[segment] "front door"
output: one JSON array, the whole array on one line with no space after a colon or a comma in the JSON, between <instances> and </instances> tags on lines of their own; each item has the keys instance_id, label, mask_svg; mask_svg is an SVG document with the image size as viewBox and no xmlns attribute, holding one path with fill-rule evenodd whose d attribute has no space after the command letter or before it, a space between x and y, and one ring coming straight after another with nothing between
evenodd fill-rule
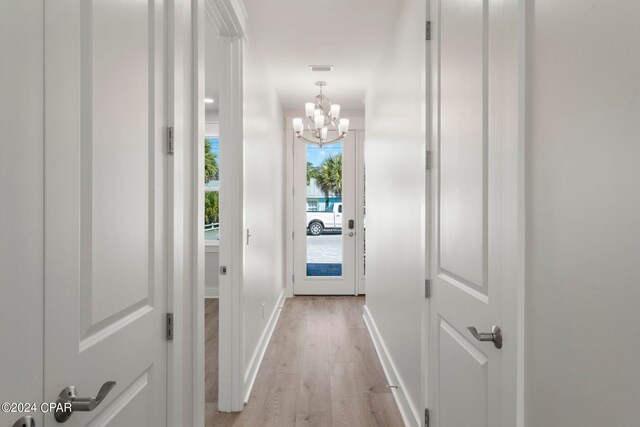
<instances>
[{"instance_id":1,"label":"front door","mask_svg":"<svg viewBox=\"0 0 640 427\"><path fill-rule=\"evenodd\" d=\"M516 425L516 323L515 319L518 258L518 180L517 2L509 0L494 6L493 2L473 0L440 0L435 2L432 16L438 17L432 59L435 63L434 124L434 160L431 212L432 219L431 264L433 287L430 300L429 407L433 427L511 427Z\"/></svg>"},{"instance_id":2,"label":"front door","mask_svg":"<svg viewBox=\"0 0 640 427\"><path fill-rule=\"evenodd\" d=\"M294 137L294 294L305 294L355 295L356 223L356 143L355 132L350 132L345 139L335 144L322 147L303 143Z\"/></svg>"},{"instance_id":3,"label":"front door","mask_svg":"<svg viewBox=\"0 0 640 427\"><path fill-rule=\"evenodd\" d=\"M94 398L104 383L115 380L117 384L94 410L74 412L65 424L71 426L166 426L166 354L165 327L167 268L167 166L165 150L166 116L166 5L163 0L114 2L110 1L69 0L45 2L45 356L44 396L46 401L55 401L66 386L74 386L78 398ZM51 413L45 416L45 426L58 425Z\"/></svg>"}]
</instances>

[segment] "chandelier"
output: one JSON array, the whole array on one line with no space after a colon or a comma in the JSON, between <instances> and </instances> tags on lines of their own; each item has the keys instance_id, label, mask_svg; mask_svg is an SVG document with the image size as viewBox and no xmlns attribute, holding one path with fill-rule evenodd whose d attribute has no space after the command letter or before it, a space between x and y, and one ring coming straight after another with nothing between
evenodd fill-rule
<instances>
[{"instance_id":1,"label":"chandelier","mask_svg":"<svg viewBox=\"0 0 640 427\"><path fill-rule=\"evenodd\" d=\"M306 127L309 133L311 140L303 135L305 128L302 118L294 118L292 121L296 137L302 141L309 144L315 144L321 147L338 142L346 136L349 126L349 119L339 119L340 109L340 105L336 104L331 104L330 100L322 94L322 88L328 84L322 80L315 83L320 89L320 93L315 98L314 102L305 103L305 111L307 122ZM333 139L327 139L329 127L338 131L338 136Z\"/></svg>"}]
</instances>

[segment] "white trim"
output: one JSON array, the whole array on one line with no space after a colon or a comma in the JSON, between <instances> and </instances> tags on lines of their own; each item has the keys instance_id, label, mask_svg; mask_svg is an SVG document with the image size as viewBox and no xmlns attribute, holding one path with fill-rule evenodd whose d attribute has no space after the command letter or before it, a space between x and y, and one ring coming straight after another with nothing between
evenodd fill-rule
<instances>
[{"instance_id":1,"label":"white trim","mask_svg":"<svg viewBox=\"0 0 640 427\"><path fill-rule=\"evenodd\" d=\"M218 253L220 252L220 248L219 241L205 240L205 253Z\"/></svg>"},{"instance_id":2,"label":"white trim","mask_svg":"<svg viewBox=\"0 0 640 427\"><path fill-rule=\"evenodd\" d=\"M429 347L430 331L429 327L430 311L430 299L425 298L422 303L421 316L421 362L420 366L421 372L421 401L424 408L430 408L429 395ZM425 98L423 116L423 121L425 140L425 150L432 150L432 122L431 109L433 104L432 100L431 49L431 41L424 40L424 47L422 88ZM427 171L425 175L424 222L424 247L425 279L432 279L431 265L431 171ZM431 21L431 0L426 0L423 21ZM425 157L425 168L427 166Z\"/></svg>"},{"instance_id":3,"label":"white trim","mask_svg":"<svg viewBox=\"0 0 640 427\"><path fill-rule=\"evenodd\" d=\"M268 346L280 316L286 296L284 288L281 292L277 302L266 326L261 336L249 363L244 375L245 383L244 402L248 403L255 381Z\"/></svg>"},{"instance_id":4,"label":"white trim","mask_svg":"<svg viewBox=\"0 0 640 427\"><path fill-rule=\"evenodd\" d=\"M219 303L219 373L218 384L219 396L218 409L222 411L241 411L244 405L242 393L244 387L243 376L244 346L243 275L244 262L243 251L244 222L243 203L243 48L247 15L242 0L192 0L204 2L198 12L197 19L209 19L219 36L220 44L221 89L219 97L219 134L221 149L220 170L226 181L220 188L221 222L225 223L224 239L217 243L203 245L205 252L219 252L219 264L227 267L228 275L220 276L218 292ZM197 333L194 338L199 352L205 340L204 333ZM197 365L195 377L205 379L204 366ZM195 394L204 395L204 390L195 387ZM200 227L197 232L204 237ZM198 101L203 105L204 97ZM204 127L205 116L201 119ZM214 290L205 290L208 294ZM204 349L200 354L204 358ZM197 304L202 305L201 299Z\"/></svg>"},{"instance_id":5,"label":"white trim","mask_svg":"<svg viewBox=\"0 0 640 427\"><path fill-rule=\"evenodd\" d=\"M293 190L294 180L293 176L294 166L294 143L295 139L293 131L286 129L286 123L287 119L285 117L285 133L284 131L285 157L285 210L284 214L285 224L284 230L285 234L285 264L284 268L285 272L285 291L287 297L294 297L293 283L294 265L294 240L293 236L294 230L294 215Z\"/></svg>"},{"instance_id":6,"label":"white trim","mask_svg":"<svg viewBox=\"0 0 640 427\"><path fill-rule=\"evenodd\" d=\"M176 141L175 153L167 158L167 180L168 184L167 199L168 246L167 287L167 311L174 313L175 327L179 330L183 329L184 316L183 285L184 253L183 249L184 211L184 180L183 158L184 154L184 98L189 95L184 93L183 69L184 61L185 7L185 2L167 2L167 125L173 127ZM183 425L184 410L184 382L183 371L185 363L185 355L184 334L176 334L173 341L168 343L167 366L167 425Z\"/></svg>"},{"instance_id":7,"label":"white trim","mask_svg":"<svg viewBox=\"0 0 640 427\"><path fill-rule=\"evenodd\" d=\"M195 115L192 121L194 140L192 144L193 170L191 177L195 182L192 188L192 199L196 201L195 208L191 213L194 222L192 228L192 240L195 245L194 253L195 257L192 264L195 289L192 294L193 330L192 336L193 354L193 418L194 426L203 426L205 422L205 359L205 308L202 302L206 295L205 282L205 237L201 227L204 222L204 179L205 173L204 169L205 111L204 99L205 95L205 29L206 21L204 0L192 0L192 9L191 13L192 21L193 88L192 109Z\"/></svg>"},{"instance_id":8,"label":"white trim","mask_svg":"<svg viewBox=\"0 0 640 427\"><path fill-rule=\"evenodd\" d=\"M356 130L356 177L355 181L356 189L356 210L355 214L356 222L356 255L355 260L356 264L355 268L356 272L356 295L366 295L365 248L365 213L363 208L365 201L365 177L364 179L365 169L364 159L365 153L365 130Z\"/></svg>"},{"instance_id":9,"label":"white trim","mask_svg":"<svg viewBox=\"0 0 640 427\"><path fill-rule=\"evenodd\" d=\"M219 288L217 288L205 287L204 292L204 298L208 299L209 298L219 298Z\"/></svg>"},{"instance_id":10,"label":"white trim","mask_svg":"<svg viewBox=\"0 0 640 427\"><path fill-rule=\"evenodd\" d=\"M397 388L391 388L393 395L402 417L405 426L415 426L420 427L423 425L420 413L411 398L405 392L406 388L402 379L391 357L367 306L365 304L363 317L366 325L374 344L379 359L382 365L388 384L397 386Z\"/></svg>"},{"instance_id":11,"label":"white trim","mask_svg":"<svg viewBox=\"0 0 640 427\"><path fill-rule=\"evenodd\" d=\"M220 36L238 37L246 40L246 21L248 17L247 12L242 0L206 0L206 14L214 25Z\"/></svg>"},{"instance_id":12,"label":"white trim","mask_svg":"<svg viewBox=\"0 0 640 427\"><path fill-rule=\"evenodd\" d=\"M517 150L518 174L517 191L518 195L517 208L517 225L518 231L517 242L517 277L515 285L516 291L516 310L515 314L516 330L516 427L525 427L525 382L527 378L525 374L526 297L526 172L527 90L529 82L529 75L527 66L529 62L528 51L528 33L535 17L530 8L530 3L525 0L518 0L518 101L518 133Z\"/></svg>"},{"instance_id":13,"label":"white trim","mask_svg":"<svg viewBox=\"0 0 640 427\"><path fill-rule=\"evenodd\" d=\"M224 225L224 232L220 244L219 266L227 266L227 274L220 276L219 346L220 350L218 387L219 391L218 409L222 411L241 411L244 406L243 393L244 385L243 376L244 354L244 299L243 282L244 260L244 183L243 160L244 154L243 129L243 38L220 36L221 74L222 81L220 93L220 120L222 125L220 131L220 172L222 179L220 189L220 220Z\"/></svg>"}]
</instances>

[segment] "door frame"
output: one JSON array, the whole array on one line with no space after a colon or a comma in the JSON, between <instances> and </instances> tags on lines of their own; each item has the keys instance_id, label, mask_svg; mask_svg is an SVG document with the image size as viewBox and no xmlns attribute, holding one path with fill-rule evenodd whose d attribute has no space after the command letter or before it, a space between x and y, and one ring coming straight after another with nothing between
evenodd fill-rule
<instances>
[{"instance_id":1,"label":"door frame","mask_svg":"<svg viewBox=\"0 0 640 427\"><path fill-rule=\"evenodd\" d=\"M298 143L292 125L292 119L300 115L298 111L286 111L284 120L285 136L285 223L284 231L285 235L285 298L294 297L294 284L293 279L295 258L294 233L294 214L295 208L293 187L294 189L294 144ZM356 161L363 165L364 159L364 142L365 122L364 111L344 111L341 116L350 119L350 132L355 132L356 150ZM356 253L355 257L356 267L355 288L354 295L364 294L363 284L364 278L360 279L358 266L359 260L363 257L360 253L362 246L361 240L363 235L360 228L363 219L362 212L356 212ZM359 180L360 166L356 164L356 197L359 202L364 195L360 191L360 184Z\"/></svg>"},{"instance_id":2,"label":"door frame","mask_svg":"<svg viewBox=\"0 0 640 427\"><path fill-rule=\"evenodd\" d=\"M365 168L365 130L356 130L356 162L355 171L356 175L355 179L356 209L355 213L356 227L356 252L355 257L356 267L355 265L356 277L355 279L356 287L355 291L356 295L366 295L366 273L365 269L366 245L366 238L364 221L366 216L363 207L365 207L365 183L366 185Z\"/></svg>"},{"instance_id":3,"label":"door frame","mask_svg":"<svg viewBox=\"0 0 640 427\"><path fill-rule=\"evenodd\" d=\"M306 230L306 187L303 180L305 179L307 150L309 146L298 141L294 141L294 188L299 187L293 191L294 209L294 230L298 232L298 239L293 233L294 255L294 281L293 286L295 295L357 295L357 252L359 235L357 226L354 230L347 230L347 219L356 219L356 207L358 203L356 178L357 162L357 132L350 133L342 140L342 148L343 168L342 173L343 183L341 200L343 201L342 208L340 212L342 220L342 229L340 242L342 258L342 274L338 276L307 276L307 250L308 236ZM348 232L354 232L353 236L348 236Z\"/></svg>"},{"instance_id":4,"label":"door frame","mask_svg":"<svg viewBox=\"0 0 640 427\"><path fill-rule=\"evenodd\" d=\"M191 176L192 204L192 215L195 219L190 249L193 256L193 277L197 278L192 300L193 308L192 342L193 346L193 415L194 425L204 425L205 399L205 358L204 291L205 243L201 225L204 220L204 149L205 127L204 101L205 93L205 35L206 19L212 23L219 36L221 61L221 88L219 96L220 122L220 173L225 181L220 187L220 221L226 225L219 246L219 265L227 267L227 275L219 275L219 373L218 382L219 396L218 409L222 411L241 411L244 406L244 380L243 367L244 353L243 270L244 264L243 163L243 47L246 40L246 25L247 13L241 0L191 0L193 5L191 17L194 23L192 60L193 72L193 86L194 132L197 137L192 145L195 162Z\"/></svg>"},{"instance_id":5,"label":"door frame","mask_svg":"<svg viewBox=\"0 0 640 427\"><path fill-rule=\"evenodd\" d=\"M194 421L198 420L196 410L200 403L197 394L185 393L186 363L195 353L184 333L188 331L184 325L191 325L199 316L196 305L189 311L185 305L185 300L190 290L194 295L200 292L199 274L194 277L194 282L190 289L186 289L186 275L201 269L196 253L188 259L185 243L196 236L185 232L185 225L190 220L189 215L193 207L186 205L184 201L186 196L185 185L188 176L185 162L197 155L195 149L188 150L193 145L188 141L193 141L192 132L200 133L197 127L197 119L189 123L186 119L198 92L185 90L185 83L191 76L185 73L184 69L198 66L198 62L189 63L188 58L189 52L186 48L186 42L190 34L194 40L193 46L196 51L199 47L198 38L193 36L198 33L198 21L190 23L190 16L199 9L200 0L175 0L167 2L167 125L174 128L174 153L168 156L168 192L167 197L168 219L167 312L174 314L174 339L168 342L167 355L167 425L180 425L192 416ZM197 390L197 383L193 382L193 389ZM198 86L191 82L194 89ZM193 271L188 267L192 263Z\"/></svg>"},{"instance_id":6,"label":"door frame","mask_svg":"<svg viewBox=\"0 0 640 427\"><path fill-rule=\"evenodd\" d=\"M224 138L242 141L242 47L246 39L245 33L247 14L241 0L170 0L168 6L168 124L174 128L175 152L169 159L169 219L168 312L174 313L174 337L168 346L167 417L168 425L186 425L203 426L205 421L205 335L204 313L205 287L204 279L205 257L205 243L201 225L204 220L204 153L205 119L204 99L205 83L205 33L206 19L211 19L220 36L226 66L223 75L227 82L220 94L220 107L228 112L223 120L229 121ZM242 242L243 222L236 220L229 228L220 247L220 260L226 262L230 273L220 281L220 347L231 350L220 359L219 403L221 410L238 411L244 407L241 359L244 339L242 332L242 244L230 245L234 241ZM227 185L226 195L230 200L227 206L231 212L225 214L231 218L242 218L242 144L230 144L228 164L236 163L241 166L226 173L241 191L237 194Z\"/></svg>"}]
</instances>

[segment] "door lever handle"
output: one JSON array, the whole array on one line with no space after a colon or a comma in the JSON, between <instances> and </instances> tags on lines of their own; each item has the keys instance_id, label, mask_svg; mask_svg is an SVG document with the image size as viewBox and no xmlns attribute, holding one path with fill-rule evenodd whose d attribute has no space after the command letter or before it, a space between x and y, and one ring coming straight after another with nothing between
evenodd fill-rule
<instances>
[{"instance_id":1,"label":"door lever handle","mask_svg":"<svg viewBox=\"0 0 640 427\"><path fill-rule=\"evenodd\" d=\"M490 333L479 333L475 327L469 327L467 328L475 338L479 341L488 341L493 342L495 347L499 350L502 346L502 335L501 330L498 326L494 325Z\"/></svg>"},{"instance_id":2,"label":"door lever handle","mask_svg":"<svg viewBox=\"0 0 640 427\"><path fill-rule=\"evenodd\" d=\"M89 397L78 397L76 393L76 386L71 386L67 387L61 391L56 403L55 418L57 422L62 423L67 421L74 412L92 411L100 404L112 389L116 386L117 382L113 381L108 381L103 384L95 398Z\"/></svg>"},{"instance_id":3,"label":"door lever handle","mask_svg":"<svg viewBox=\"0 0 640 427\"><path fill-rule=\"evenodd\" d=\"M13 427L35 427L36 425L35 419L31 416L25 416L17 420L13 425Z\"/></svg>"}]
</instances>

